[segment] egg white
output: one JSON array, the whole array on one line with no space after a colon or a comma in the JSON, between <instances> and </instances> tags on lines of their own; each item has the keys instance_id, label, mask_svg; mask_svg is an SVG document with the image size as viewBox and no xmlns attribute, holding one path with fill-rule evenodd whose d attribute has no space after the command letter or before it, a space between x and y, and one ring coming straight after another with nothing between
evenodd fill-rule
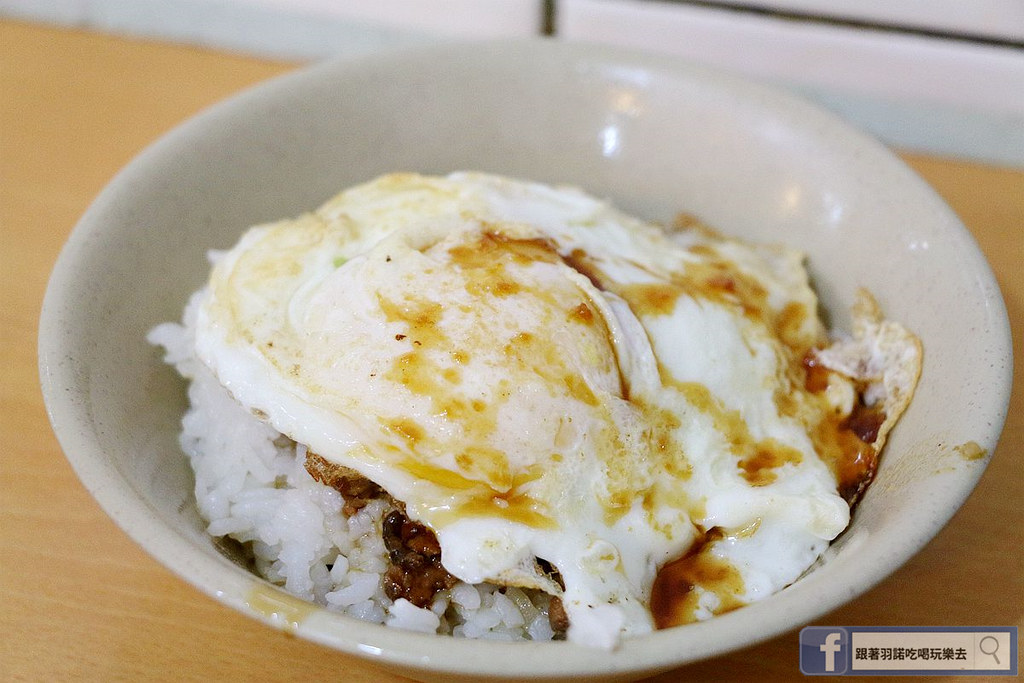
<instances>
[{"instance_id":1,"label":"egg white","mask_svg":"<svg viewBox=\"0 0 1024 683\"><path fill-rule=\"evenodd\" d=\"M441 178L399 173L347 190L310 215L252 229L216 263L197 321L197 353L241 404L322 457L358 471L404 503L409 516L435 530L446 569L464 582L498 581L559 591L570 620L569 640L604 647L655 627L648 605L658 569L690 548L711 528L721 532L706 549L739 573L734 598L744 603L769 595L796 579L849 522L849 509L808 433L820 418L812 401L780 405L779 392L800 394L789 372L795 355L824 338L800 253L671 231L634 219L579 191L464 172ZM751 474L743 447L788 456ZM694 586L708 596L694 618L713 615L720 586ZM533 558L542 558L558 570L565 590L537 573ZM784 310L802 311L783 332L777 325ZM749 287L759 305L752 310L737 288Z\"/></svg>"}]
</instances>

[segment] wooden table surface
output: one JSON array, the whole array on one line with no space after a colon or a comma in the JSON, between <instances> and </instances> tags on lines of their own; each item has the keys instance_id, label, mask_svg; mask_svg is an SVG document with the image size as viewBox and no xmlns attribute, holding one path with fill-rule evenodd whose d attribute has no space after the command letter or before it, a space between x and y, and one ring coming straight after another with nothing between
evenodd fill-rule
<instances>
[{"instance_id":1,"label":"wooden table surface","mask_svg":"<svg viewBox=\"0 0 1024 683\"><path fill-rule=\"evenodd\" d=\"M84 490L64 458L48 424L37 377L36 340L38 314L49 272L67 235L88 204L117 171L144 146L196 111L249 85L296 67L215 52L0 21L0 272L4 294L0 307L0 444L0 680L312 680L344 677L351 681L399 680L362 662L269 629L209 599L159 565L124 535ZM1024 169L1006 169L918 155L902 155L949 202L974 234L997 274L1009 311L1018 361L1009 416L997 454L973 495L950 523L923 551L878 587L815 623L839 625L1024 625L1024 476L1024 197ZM658 678L785 680L799 676L796 631L754 647L691 666Z\"/></svg>"}]
</instances>

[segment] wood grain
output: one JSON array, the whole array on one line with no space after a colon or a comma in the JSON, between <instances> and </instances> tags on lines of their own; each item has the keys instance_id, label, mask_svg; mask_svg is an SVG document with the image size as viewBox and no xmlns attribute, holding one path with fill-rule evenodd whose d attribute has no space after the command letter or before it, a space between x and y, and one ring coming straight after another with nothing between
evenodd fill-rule
<instances>
[{"instance_id":1,"label":"wood grain","mask_svg":"<svg viewBox=\"0 0 1024 683\"><path fill-rule=\"evenodd\" d=\"M103 185L144 146L193 113L245 87L295 68L290 65L201 50L0 21L0 283L5 294L0 309L0 438L0 679L26 681L81 680L309 680L342 677L354 682L400 680L362 662L268 629L209 599L161 567L123 534L85 492L64 458L49 427L38 384L35 342L39 310L48 274L72 226ZM1021 459L1024 442L1024 361L1018 361L1010 413L999 451L978 488L949 525L924 550L874 590L818 621L822 624L983 624L1024 626L1024 515ZM990 260L1004 293L1014 331L1016 357L1023 360L1024 320L1024 171L907 154L904 158L959 212ZM799 675L796 632L655 679L787 680Z\"/></svg>"}]
</instances>

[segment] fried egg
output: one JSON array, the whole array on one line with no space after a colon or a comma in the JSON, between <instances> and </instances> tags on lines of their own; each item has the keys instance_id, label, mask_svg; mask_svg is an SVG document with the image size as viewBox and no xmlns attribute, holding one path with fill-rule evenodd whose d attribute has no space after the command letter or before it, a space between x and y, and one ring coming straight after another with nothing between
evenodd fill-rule
<instances>
[{"instance_id":1,"label":"fried egg","mask_svg":"<svg viewBox=\"0 0 1024 683\"><path fill-rule=\"evenodd\" d=\"M848 424L868 381L851 370L872 344L850 340L819 357L829 344L799 251L753 246L697 228L663 227L638 220L583 192L478 173L457 173L442 178L394 173L345 191L311 214L250 229L214 266L197 318L197 354L241 405L326 461L351 469L379 485L438 538L444 568L460 580L537 588L560 597L569 618L569 640L603 648L654 628L705 618L774 593L799 577L850 522L844 476L858 486L871 474L851 462L872 450L871 441L850 435ZM913 337L898 328L894 344L903 349Z\"/></svg>"}]
</instances>

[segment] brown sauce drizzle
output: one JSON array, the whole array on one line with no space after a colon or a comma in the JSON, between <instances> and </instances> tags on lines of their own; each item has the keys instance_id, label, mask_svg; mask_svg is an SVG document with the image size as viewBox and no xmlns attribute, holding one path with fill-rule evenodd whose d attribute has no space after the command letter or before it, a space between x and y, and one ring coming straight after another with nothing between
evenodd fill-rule
<instances>
[{"instance_id":1,"label":"brown sauce drizzle","mask_svg":"<svg viewBox=\"0 0 1024 683\"><path fill-rule=\"evenodd\" d=\"M400 302L395 302L378 294L377 300L388 321L399 321L408 324L408 332L400 338L396 335L396 341L401 341L406 337L410 337L415 346L427 345L437 347L447 343L447 339L440 331L437 325L443 314L442 304L425 299L410 299Z\"/></svg>"},{"instance_id":2,"label":"brown sauce drizzle","mask_svg":"<svg viewBox=\"0 0 1024 683\"><path fill-rule=\"evenodd\" d=\"M838 492L852 507L864 492L874 477L878 464L878 451L874 444L886 416L880 405L868 406L859 399L847 417L828 416L821 421L811 435L819 455L836 476ZM821 394L828 387L830 371L818 361L813 351L807 351L802 360L802 366L805 372L804 389L811 394ZM858 398L863 395L865 387L857 387Z\"/></svg>"},{"instance_id":3,"label":"brown sauce drizzle","mask_svg":"<svg viewBox=\"0 0 1024 683\"><path fill-rule=\"evenodd\" d=\"M812 351L808 351L804 356L802 360L802 364L805 374L804 386L806 391L813 393L821 393L827 389L829 378L829 371L825 366L821 364L817 357Z\"/></svg>"},{"instance_id":4,"label":"brown sauce drizzle","mask_svg":"<svg viewBox=\"0 0 1024 683\"><path fill-rule=\"evenodd\" d=\"M848 418L840 425L840 429L847 429L851 431L863 442L867 444L873 444L876 440L880 429L885 420L885 412L874 406L867 406L857 403Z\"/></svg>"},{"instance_id":5,"label":"brown sauce drizzle","mask_svg":"<svg viewBox=\"0 0 1024 683\"><path fill-rule=\"evenodd\" d=\"M878 453L873 444L886 415L877 407L865 406L858 403L849 416L834 428L839 448L839 456L835 461L833 466L837 480L839 493L852 507L859 499L873 479L878 465Z\"/></svg>"},{"instance_id":6,"label":"brown sauce drizzle","mask_svg":"<svg viewBox=\"0 0 1024 683\"><path fill-rule=\"evenodd\" d=\"M721 237L721 233L717 230L706 223L698 216L694 214L686 212L678 212L669 225L663 227L668 234L683 232L694 232L711 238L716 239Z\"/></svg>"},{"instance_id":7,"label":"brown sauce drizzle","mask_svg":"<svg viewBox=\"0 0 1024 683\"><path fill-rule=\"evenodd\" d=\"M594 287L600 291L607 289L603 283L603 275L592 258L585 252L579 249L575 249L570 254L561 256L564 263L571 268L587 278Z\"/></svg>"},{"instance_id":8,"label":"brown sauce drizzle","mask_svg":"<svg viewBox=\"0 0 1024 683\"><path fill-rule=\"evenodd\" d=\"M970 462L984 459L988 455L988 451L972 440L968 442L952 447L963 459Z\"/></svg>"},{"instance_id":9,"label":"brown sauce drizzle","mask_svg":"<svg viewBox=\"0 0 1024 683\"><path fill-rule=\"evenodd\" d=\"M802 459L801 453L795 449L787 447L772 439L768 439L760 442L738 462L741 476L749 483L754 486L764 486L774 482L777 478L776 469L788 463L798 464Z\"/></svg>"},{"instance_id":10,"label":"brown sauce drizzle","mask_svg":"<svg viewBox=\"0 0 1024 683\"><path fill-rule=\"evenodd\" d=\"M673 284L659 283L619 285L615 291L629 303L635 315L646 315L650 316L671 314L674 310L679 297L683 292L679 287Z\"/></svg>"},{"instance_id":11,"label":"brown sauce drizzle","mask_svg":"<svg viewBox=\"0 0 1024 683\"><path fill-rule=\"evenodd\" d=\"M511 260L521 264L539 261L553 263L559 259L555 245L549 240L542 238L513 238L495 229L483 231L478 240L470 244L461 244L448 249L453 261L460 268L481 271L484 275L492 277L499 276L505 263Z\"/></svg>"},{"instance_id":12,"label":"brown sauce drizzle","mask_svg":"<svg viewBox=\"0 0 1024 683\"><path fill-rule=\"evenodd\" d=\"M659 571L652 588L650 607L656 627L660 629L692 622L696 620L699 597L696 587L715 594L719 600L719 606L714 610L714 614L721 614L745 605L740 598L745 590L741 575L733 566L711 554L710 550L714 542L724 537L720 529L712 528L681 557L664 565Z\"/></svg>"},{"instance_id":13,"label":"brown sauce drizzle","mask_svg":"<svg viewBox=\"0 0 1024 683\"><path fill-rule=\"evenodd\" d=\"M584 302L582 302L569 312L569 319L587 325L593 324L594 320L594 314L591 308Z\"/></svg>"},{"instance_id":14,"label":"brown sauce drizzle","mask_svg":"<svg viewBox=\"0 0 1024 683\"><path fill-rule=\"evenodd\" d=\"M668 370L662 366L660 370L663 384L673 386L683 394L690 403L713 420L716 431L727 438L726 447L738 456L738 465L741 476L754 486L768 485L777 479L777 470L788 463L799 464L803 458L799 451L772 438L758 439L754 438L742 416L738 411L726 408L705 385L694 382L681 382L674 380Z\"/></svg>"},{"instance_id":15,"label":"brown sauce drizzle","mask_svg":"<svg viewBox=\"0 0 1024 683\"><path fill-rule=\"evenodd\" d=\"M795 302L790 302L776 315L774 323L777 336L784 344L792 349L797 349L806 346L807 341L804 337L803 328L809 316L806 305Z\"/></svg>"}]
</instances>

